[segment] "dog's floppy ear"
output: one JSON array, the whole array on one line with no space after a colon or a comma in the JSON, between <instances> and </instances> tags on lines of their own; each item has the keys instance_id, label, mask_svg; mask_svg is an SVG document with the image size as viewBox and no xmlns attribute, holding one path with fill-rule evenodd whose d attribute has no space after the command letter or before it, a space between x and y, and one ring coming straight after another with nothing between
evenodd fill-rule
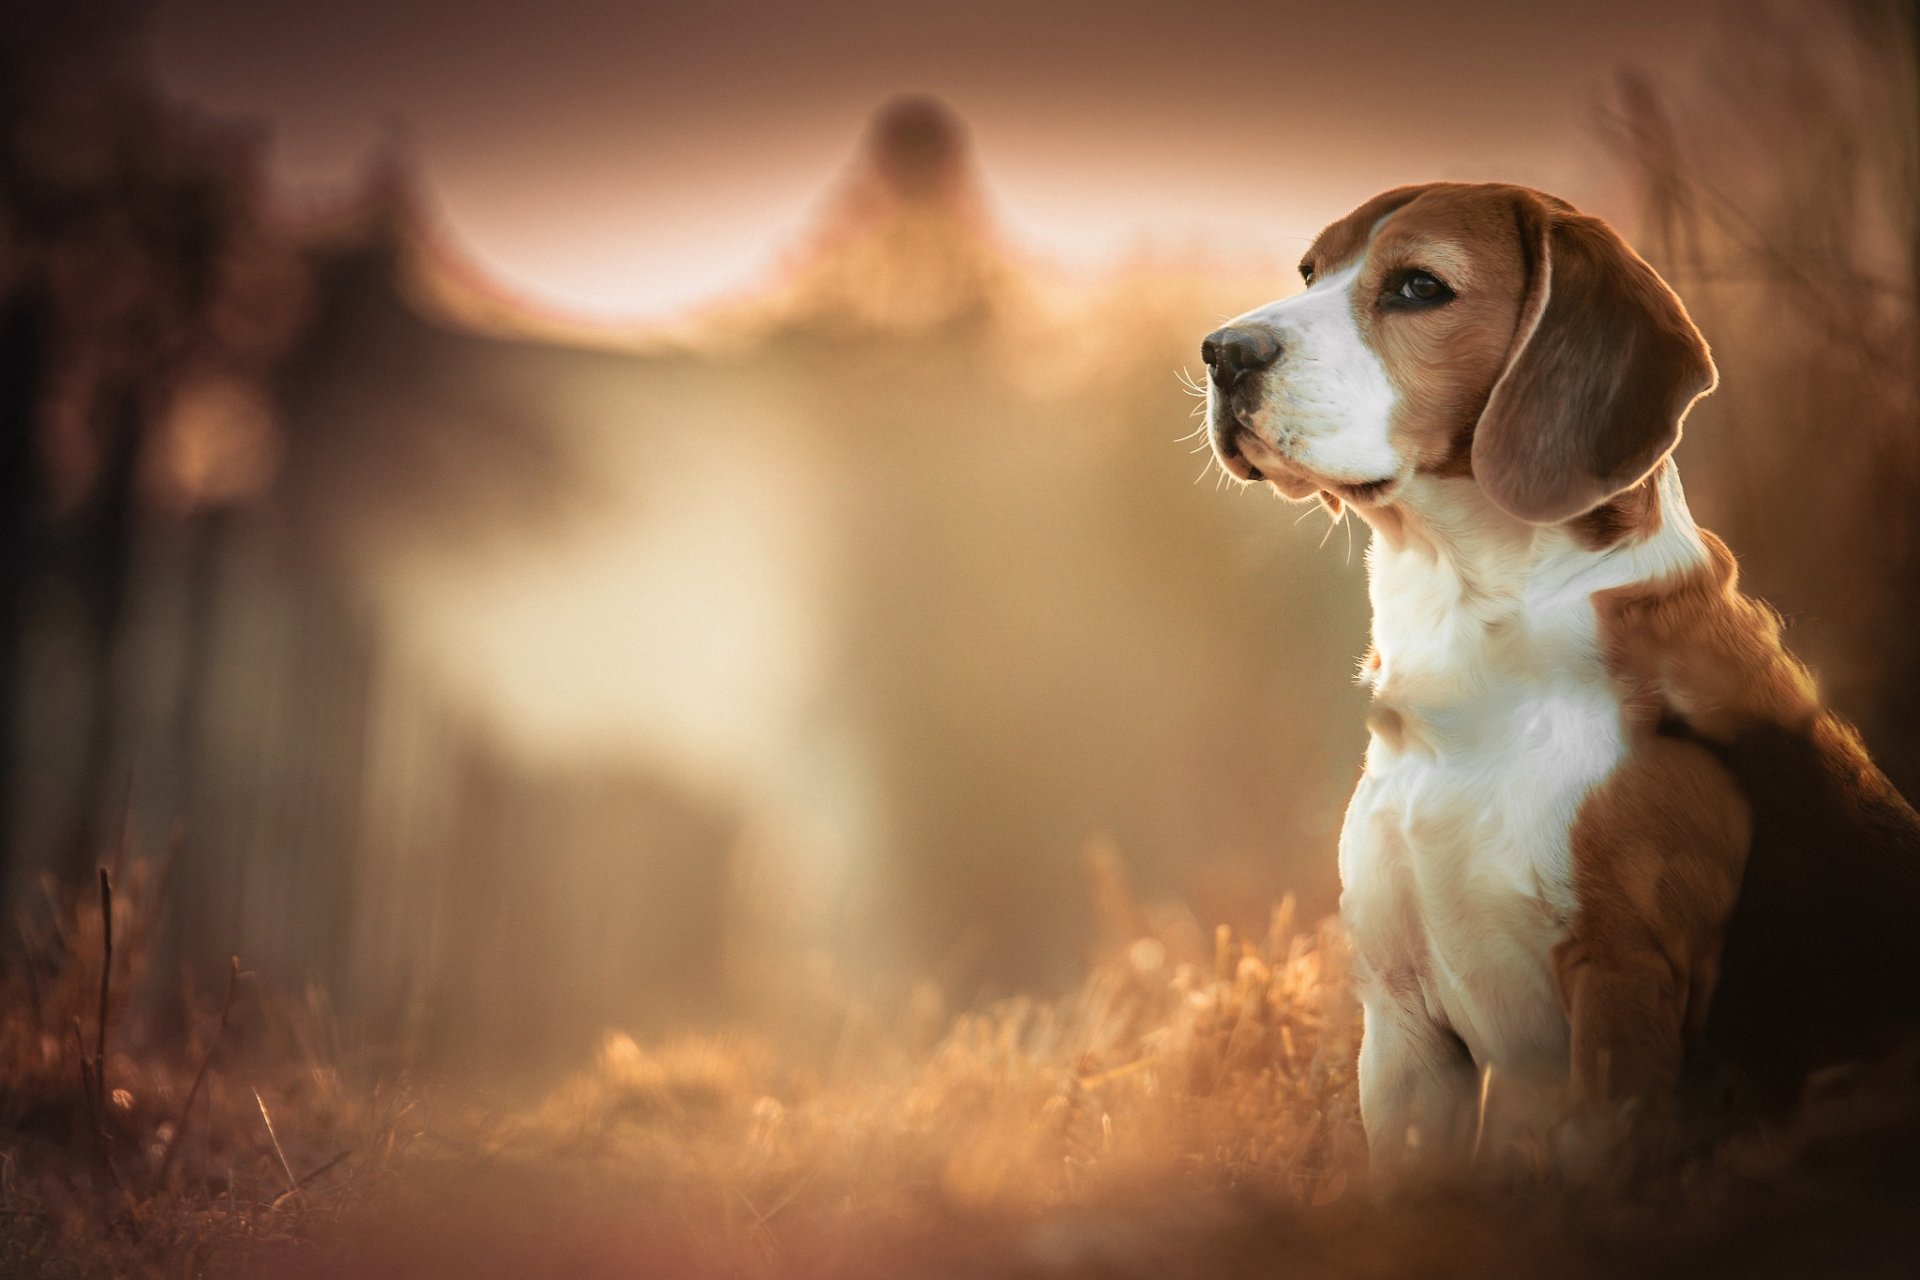
<instances>
[{"instance_id":1,"label":"dog's floppy ear","mask_svg":"<svg viewBox=\"0 0 1920 1280\"><path fill-rule=\"evenodd\" d=\"M1578 516L1642 480L1679 441L1682 421L1695 400L1713 388L1716 376L1707 345L1671 288L1603 222L1527 193L1519 197L1518 221L1531 272L1506 370L1497 381L1476 427L1471 450L1472 471L1494 503L1532 524L1553 524Z\"/></svg>"}]
</instances>

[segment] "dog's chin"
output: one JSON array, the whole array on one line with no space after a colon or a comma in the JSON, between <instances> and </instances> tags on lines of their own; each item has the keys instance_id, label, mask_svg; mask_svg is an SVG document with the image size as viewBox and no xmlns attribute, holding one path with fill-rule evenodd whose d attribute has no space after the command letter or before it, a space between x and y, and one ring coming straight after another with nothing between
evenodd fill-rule
<instances>
[{"instance_id":1,"label":"dog's chin","mask_svg":"<svg viewBox=\"0 0 1920 1280\"><path fill-rule=\"evenodd\" d=\"M1216 448L1215 455L1223 470L1235 479L1246 484L1264 484L1286 499L1296 501L1312 498L1321 490L1322 484L1287 464L1266 460L1256 464L1240 451Z\"/></svg>"},{"instance_id":2,"label":"dog's chin","mask_svg":"<svg viewBox=\"0 0 1920 1280\"><path fill-rule=\"evenodd\" d=\"M1330 478L1305 467L1245 428L1241 428L1225 438L1214 436L1215 455L1227 473L1247 483L1264 482L1282 497L1295 502L1317 498L1336 514L1346 505L1364 509L1387 504L1399 487L1399 477L1360 481Z\"/></svg>"},{"instance_id":3,"label":"dog's chin","mask_svg":"<svg viewBox=\"0 0 1920 1280\"><path fill-rule=\"evenodd\" d=\"M1246 484L1265 483L1284 496L1295 500L1311 496L1319 487L1287 458L1242 424L1233 422L1226 425L1216 422L1210 434L1210 441L1216 459L1223 470L1234 479Z\"/></svg>"}]
</instances>

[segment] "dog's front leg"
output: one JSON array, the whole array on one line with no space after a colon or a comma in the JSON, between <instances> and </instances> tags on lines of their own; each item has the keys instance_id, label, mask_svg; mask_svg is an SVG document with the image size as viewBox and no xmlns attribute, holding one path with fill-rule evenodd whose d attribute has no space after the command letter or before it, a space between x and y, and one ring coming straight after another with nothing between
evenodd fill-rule
<instances>
[{"instance_id":1,"label":"dog's front leg","mask_svg":"<svg viewBox=\"0 0 1920 1280\"><path fill-rule=\"evenodd\" d=\"M1556 976L1568 1014L1570 1033L1569 1100L1576 1116L1635 1108L1643 1115L1662 1106L1671 1095L1682 1070L1685 1047L1684 1029L1691 983L1689 973L1650 936L1615 938L1598 949L1575 937L1555 953Z\"/></svg>"},{"instance_id":2,"label":"dog's front leg","mask_svg":"<svg viewBox=\"0 0 1920 1280\"><path fill-rule=\"evenodd\" d=\"M1412 1177L1446 1176L1464 1169L1475 1114L1476 1072L1464 1046L1452 1030L1428 1015L1416 990L1402 993L1383 988L1369 993L1363 999L1364 1026L1358 1073L1359 1100L1369 1145L1371 1176L1376 1192L1392 1191Z\"/></svg>"},{"instance_id":3,"label":"dog's front leg","mask_svg":"<svg viewBox=\"0 0 1920 1280\"><path fill-rule=\"evenodd\" d=\"M1689 1014L1700 991L1711 983L1685 957L1671 953L1651 936L1613 935L1594 947L1572 938L1555 955L1556 975L1569 1018L1570 1056L1567 1115L1554 1132L1553 1152L1561 1173L1578 1182L1605 1185L1663 1165L1676 1137L1676 1089L1685 1063Z\"/></svg>"},{"instance_id":4,"label":"dog's front leg","mask_svg":"<svg viewBox=\"0 0 1920 1280\"><path fill-rule=\"evenodd\" d=\"M1689 743L1661 739L1643 744L1609 781L1588 798L1577 819L1571 843L1580 911L1554 957L1555 977L1569 1021L1571 1122L1562 1162L1575 1170L1597 1171L1623 1139L1632 1140L1626 1163L1659 1154L1692 1031L1702 1023L1710 1002L1724 927L1738 891L1750 835L1750 812L1732 779L1706 751Z\"/></svg>"}]
</instances>

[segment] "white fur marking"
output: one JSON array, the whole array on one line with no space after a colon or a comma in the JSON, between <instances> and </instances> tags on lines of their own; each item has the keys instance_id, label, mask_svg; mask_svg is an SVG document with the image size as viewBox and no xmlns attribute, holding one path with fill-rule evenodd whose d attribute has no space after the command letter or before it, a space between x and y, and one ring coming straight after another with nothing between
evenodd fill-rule
<instances>
[{"instance_id":1,"label":"white fur marking","mask_svg":"<svg viewBox=\"0 0 1920 1280\"><path fill-rule=\"evenodd\" d=\"M1657 480L1663 522L1655 535L1595 552L1563 529L1522 524L1491 506L1472 479L1411 478L1397 506L1406 513L1410 534L1395 545L1376 534L1367 548L1378 666L1368 680L1392 731L1375 733L1341 836L1342 908L1366 977L1367 1036L1362 1049L1362 1109L1377 1153L1398 1156L1397 1132L1469 1109L1476 1071L1452 1071L1452 1036L1467 1047L1474 1068L1496 1067L1524 1125L1556 1106L1568 1065L1568 1027L1553 981L1552 949L1565 937L1575 908L1569 838L1578 807L1626 754L1619 695L1605 666L1592 599L1595 592L1663 577L1707 562L1670 460Z\"/></svg>"},{"instance_id":2,"label":"white fur marking","mask_svg":"<svg viewBox=\"0 0 1920 1280\"><path fill-rule=\"evenodd\" d=\"M1364 261L1312 284L1305 292L1246 313L1231 323L1267 325L1280 333L1283 354L1266 375L1263 400L1251 423L1266 439L1303 468L1328 480L1357 484L1398 477L1403 469L1390 441L1390 427L1398 396L1381 358L1364 340L1355 317L1352 289L1363 270Z\"/></svg>"}]
</instances>

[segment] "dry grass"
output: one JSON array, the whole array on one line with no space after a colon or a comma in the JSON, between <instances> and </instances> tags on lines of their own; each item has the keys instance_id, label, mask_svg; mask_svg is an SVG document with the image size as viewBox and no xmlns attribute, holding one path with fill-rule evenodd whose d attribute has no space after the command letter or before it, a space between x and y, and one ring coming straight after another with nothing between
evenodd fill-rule
<instances>
[{"instance_id":1,"label":"dry grass","mask_svg":"<svg viewBox=\"0 0 1920 1280\"><path fill-rule=\"evenodd\" d=\"M948 1019L930 987L889 1016L847 1005L837 1046L816 1059L741 1031L646 1047L611 1033L591 1069L529 1105L484 1111L441 1089L416 1099L390 1085L347 1085L320 1050L322 1014L261 1000L242 979L228 1000L203 999L185 1037L162 1037L140 1019L143 876L136 870L117 899L103 1080L91 1081L105 946L98 902L68 903L27 928L35 963L9 977L0 1043L8 1073L0 1106L0 1275L623 1276L1286 1276L1712 1274L1875 1274L1912 1250L1912 1142L1881 1114L1831 1109L1826 1127L1748 1148L1635 1200L1586 1200L1545 1183L1480 1187L1380 1211L1368 1202L1352 1075L1359 1034L1336 927L1297 928L1284 902L1261 938L1205 933L1178 911L1142 912L1109 860L1094 864L1112 943L1077 991L1058 1001L1015 999Z\"/></svg>"},{"instance_id":2,"label":"dry grass","mask_svg":"<svg viewBox=\"0 0 1920 1280\"><path fill-rule=\"evenodd\" d=\"M244 1270L355 1206L388 1166L407 1107L394 1088L347 1089L326 1052L326 1016L320 1004L263 999L236 961L223 991L208 999L187 996L187 1027L170 1033L152 1025L155 977L146 970L159 895L150 866L135 863L114 892L104 871L100 893L66 897L45 884L37 909L22 909L16 922L25 945L0 987L0 1276L182 1275Z\"/></svg>"},{"instance_id":3,"label":"dry grass","mask_svg":"<svg viewBox=\"0 0 1920 1280\"><path fill-rule=\"evenodd\" d=\"M1063 1001L1010 1000L956 1017L929 1047L916 1049L913 1025L929 1016L927 991L897 1020L848 1011L840 1044L820 1067L795 1063L767 1044L741 1035L679 1041L649 1052L624 1035L609 1035L594 1067L523 1114L454 1124L472 1146L420 1160L393 1197L313 1260L333 1274L629 1275L639 1260L666 1274L870 1275L994 1268L982 1250L1042 1261L1123 1243L1112 1231L1147 1206L1198 1226L1246 1202L1325 1205L1358 1199L1363 1175L1352 1075L1359 1027L1345 990L1345 945L1331 925L1298 932L1284 903L1263 938L1204 937L1179 918L1120 947Z\"/></svg>"}]
</instances>

